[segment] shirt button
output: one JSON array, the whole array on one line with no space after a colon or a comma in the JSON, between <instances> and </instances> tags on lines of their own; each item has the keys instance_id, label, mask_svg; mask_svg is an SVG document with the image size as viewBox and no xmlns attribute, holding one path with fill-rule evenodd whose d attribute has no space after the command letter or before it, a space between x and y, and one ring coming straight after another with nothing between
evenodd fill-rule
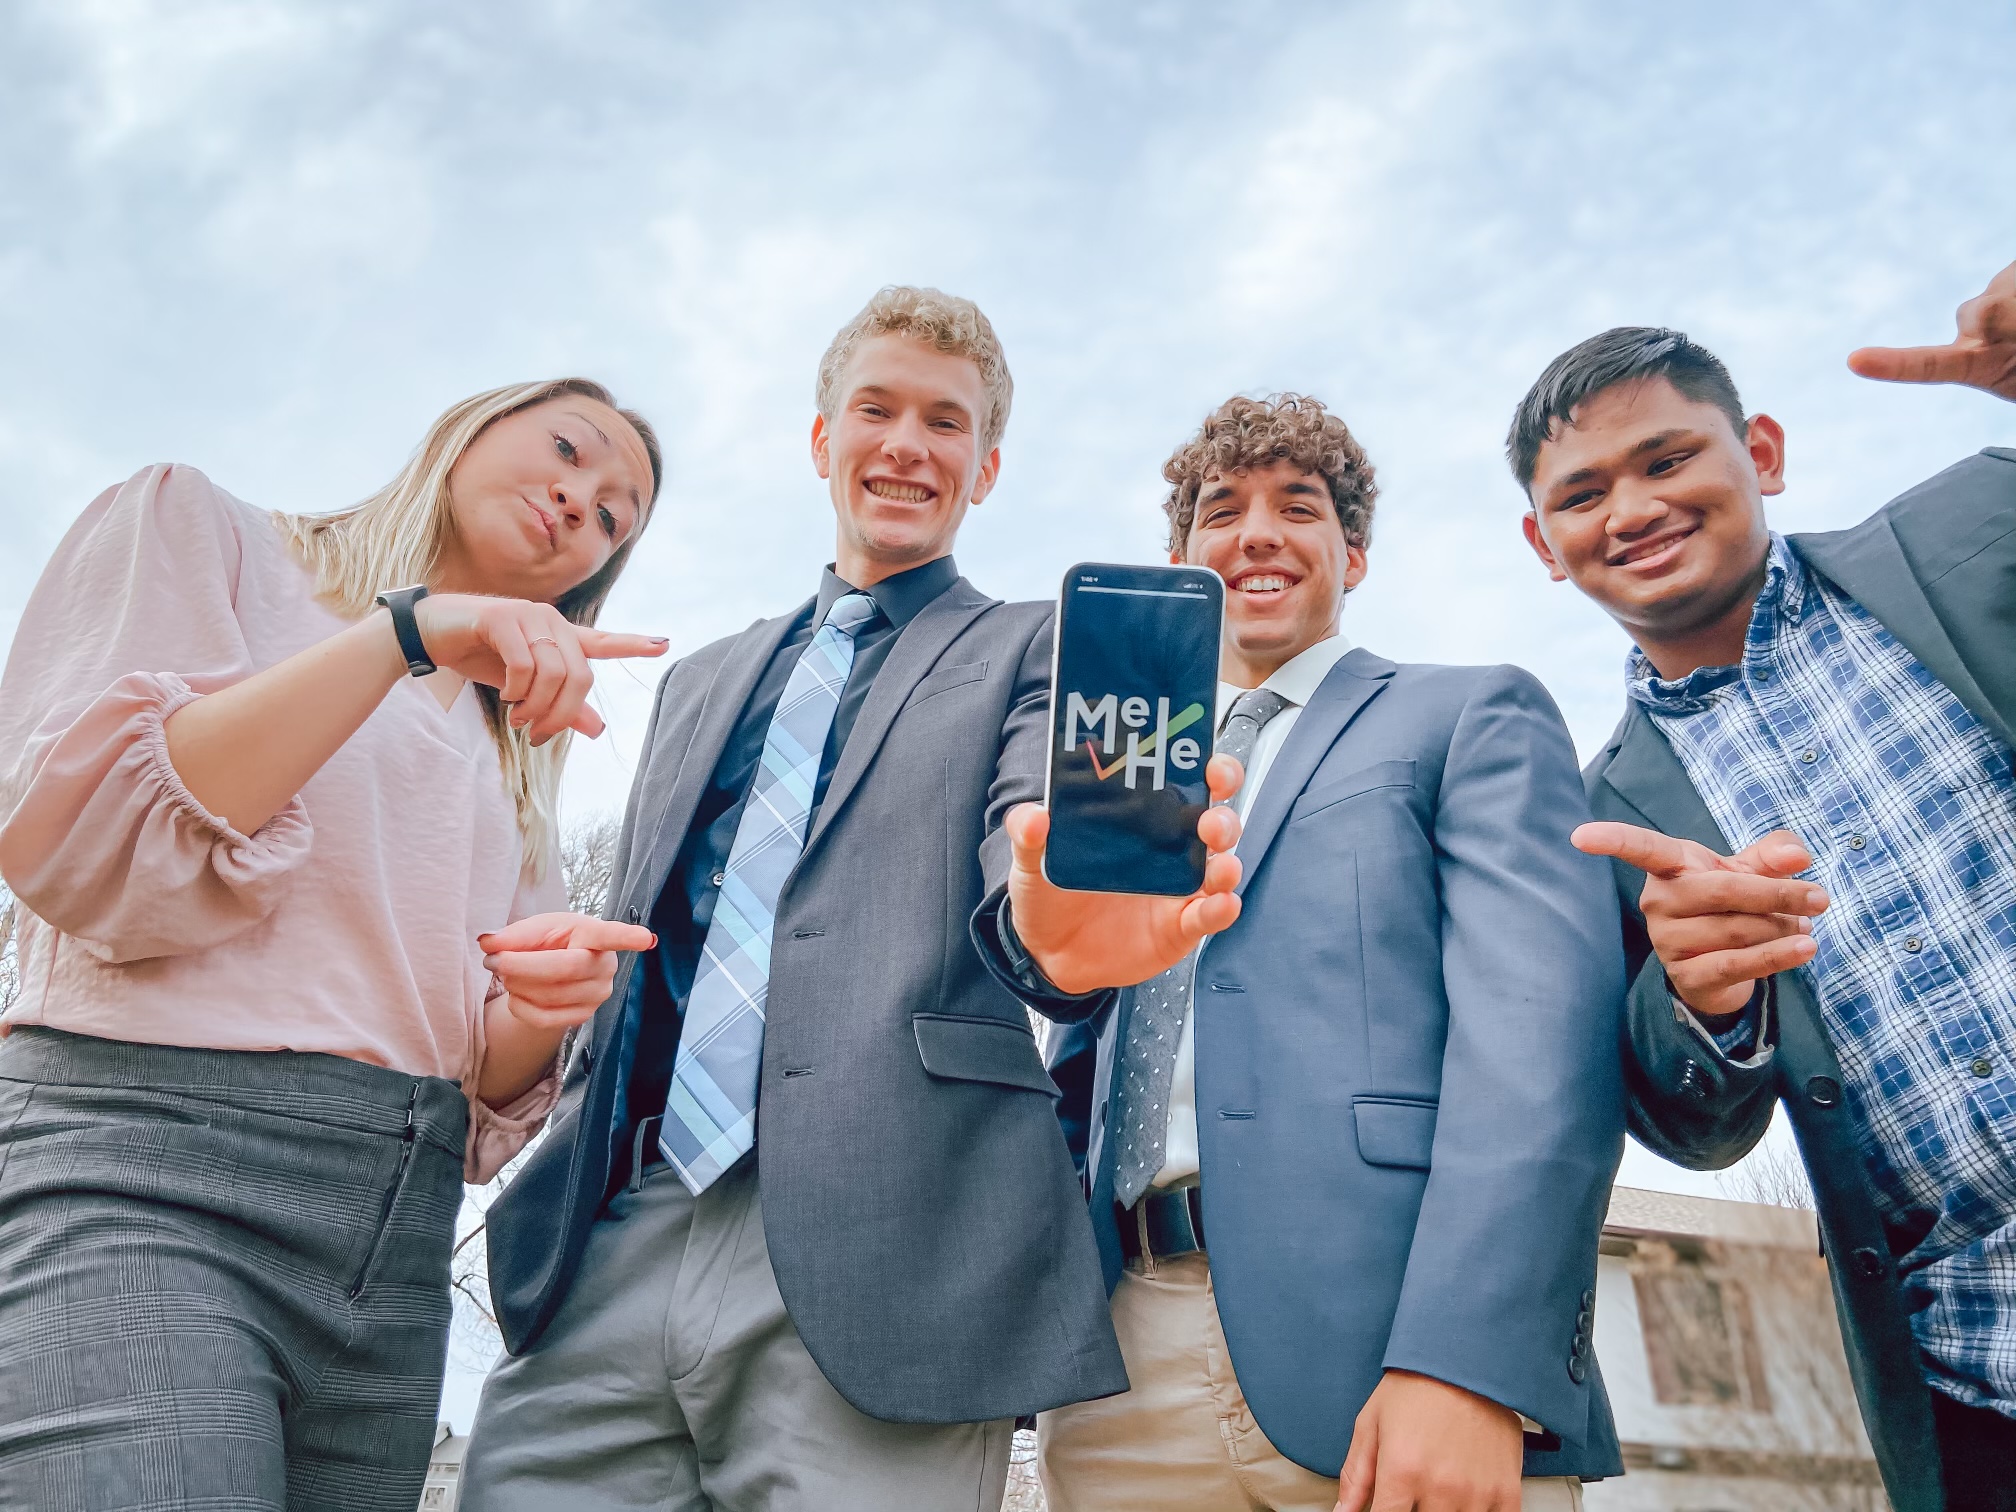
<instances>
[{"instance_id":1,"label":"shirt button","mask_svg":"<svg viewBox=\"0 0 2016 1512\"><path fill-rule=\"evenodd\" d=\"M1813 764L1817 759L1817 750L1809 748L1800 753L1799 760L1805 764Z\"/></svg>"},{"instance_id":2,"label":"shirt button","mask_svg":"<svg viewBox=\"0 0 2016 1512\"><path fill-rule=\"evenodd\" d=\"M724 884L725 880L725 871L716 870L711 876L710 881L711 885L718 888Z\"/></svg>"},{"instance_id":3,"label":"shirt button","mask_svg":"<svg viewBox=\"0 0 2016 1512\"><path fill-rule=\"evenodd\" d=\"M1859 851L1865 847L1866 841L1864 836L1858 834L1850 837L1848 844L1851 849Z\"/></svg>"},{"instance_id":4,"label":"shirt button","mask_svg":"<svg viewBox=\"0 0 2016 1512\"><path fill-rule=\"evenodd\" d=\"M1976 1078L1986 1078L1992 1076L1994 1068L1992 1062L1983 1056L1972 1061L1970 1069Z\"/></svg>"},{"instance_id":5,"label":"shirt button","mask_svg":"<svg viewBox=\"0 0 2016 1512\"><path fill-rule=\"evenodd\" d=\"M1923 942L1919 937L1913 936L1905 938L1904 947L1907 952L1915 954L1922 950Z\"/></svg>"},{"instance_id":6,"label":"shirt button","mask_svg":"<svg viewBox=\"0 0 2016 1512\"><path fill-rule=\"evenodd\" d=\"M1772 674L1769 668L1759 670L1755 675L1755 680L1759 682L1767 682L1771 680Z\"/></svg>"}]
</instances>

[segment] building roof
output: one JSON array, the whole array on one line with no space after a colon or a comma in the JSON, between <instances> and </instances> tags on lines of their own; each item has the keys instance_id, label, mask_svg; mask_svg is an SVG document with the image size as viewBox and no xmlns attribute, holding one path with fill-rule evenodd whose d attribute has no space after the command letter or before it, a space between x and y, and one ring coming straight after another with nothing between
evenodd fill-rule
<instances>
[{"instance_id":1,"label":"building roof","mask_svg":"<svg viewBox=\"0 0 2016 1512\"><path fill-rule=\"evenodd\" d=\"M1613 1188L1604 1227L1604 1235L1625 1238L1645 1236L1684 1236L1817 1252L1818 1236L1814 1213L1805 1210L1617 1186Z\"/></svg>"}]
</instances>

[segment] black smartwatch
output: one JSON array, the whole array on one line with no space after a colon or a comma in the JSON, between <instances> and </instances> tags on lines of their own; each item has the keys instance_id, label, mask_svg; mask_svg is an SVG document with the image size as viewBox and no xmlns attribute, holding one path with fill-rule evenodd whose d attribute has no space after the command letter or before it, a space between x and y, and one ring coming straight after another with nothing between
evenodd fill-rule
<instances>
[{"instance_id":1,"label":"black smartwatch","mask_svg":"<svg viewBox=\"0 0 2016 1512\"><path fill-rule=\"evenodd\" d=\"M438 668L427 652L417 624L415 605L430 593L424 584L382 592L376 596L375 602L388 608L400 649L411 676L420 677L434 673Z\"/></svg>"}]
</instances>

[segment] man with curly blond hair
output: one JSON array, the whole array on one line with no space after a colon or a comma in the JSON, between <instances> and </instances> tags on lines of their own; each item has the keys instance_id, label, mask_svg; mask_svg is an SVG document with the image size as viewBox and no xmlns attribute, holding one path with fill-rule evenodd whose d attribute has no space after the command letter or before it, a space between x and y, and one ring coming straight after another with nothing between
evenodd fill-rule
<instances>
[{"instance_id":1,"label":"man with curly blond hair","mask_svg":"<svg viewBox=\"0 0 2016 1512\"><path fill-rule=\"evenodd\" d=\"M1099 1022L1068 1032L1053 1058L1067 1130L1080 1150L1131 1392L1043 1414L1040 1465L1053 1512L1242 1507L1294 1512L1576 1508L1581 1481L1622 1471L1614 1430L1591 1349L1597 1238L1624 1131L1616 1044L1623 982L1615 905L1603 869L1562 842L1587 813L1568 732L1540 683L1519 668L1400 665L1353 646L1340 631L1346 594L1365 578L1376 488L1373 468L1344 422L1311 397L1227 400L1165 466L1170 559L1214 569L1226 583L1218 747L1244 753L1241 913L1182 964L1127 991ZM1044 945L1017 912L1014 928L1038 965Z\"/></svg>"}]
</instances>

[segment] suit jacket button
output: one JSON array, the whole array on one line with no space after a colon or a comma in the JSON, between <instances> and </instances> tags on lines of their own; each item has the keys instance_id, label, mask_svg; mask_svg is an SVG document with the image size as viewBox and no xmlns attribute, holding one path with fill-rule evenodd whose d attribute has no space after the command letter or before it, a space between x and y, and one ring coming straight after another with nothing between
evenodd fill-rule
<instances>
[{"instance_id":1,"label":"suit jacket button","mask_svg":"<svg viewBox=\"0 0 2016 1512\"><path fill-rule=\"evenodd\" d=\"M627 911L626 916L628 924L637 925L641 923L641 908L632 905Z\"/></svg>"},{"instance_id":2,"label":"suit jacket button","mask_svg":"<svg viewBox=\"0 0 2016 1512\"><path fill-rule=\"evenodd\" d=\"M1587 1367L1583 1357L1579 1354L1569 1356L1567 1364L1567 1371L1572 1381L1578 1386L1584 1383L1587 1373Z\"/></svg>"},{"instance_id":3,"label":"suit jacket button","mask_svg":"<svg viewBox=\"0 0 2016 1512\"><path fill-rule=\"evenodd\" d=\"M1580 1309L1592 1310L1596 1299L1596 1292L1592 1289L1585 1289L1580 1298Z\"/></svg>"},{"instance_id":4,"label":"suit jacket button","mask_svg":"<svg viewBox=\"0 0 2016 1512\"><path fill-rule=\"evenodd\" d=\"M1850 1258L1857 1274L1867 1279L1879 1279L1885 1275L1888 1268L1884 1259L1875 1249L1866 1247L1854 1250Z\"/></svg>"},{"instance_id":5,"label":"suit jacket button","mask_svg":"<svg viewBox=\"0 0 2016 1512\"><path fill-rule=\"evenodd\" d=\"M1831 1108L1840 1101L1841 1089L1838 1083L1830 1077L1816 1076L1808 1080L1806 1088L1810 1101L1820 1108Z\"/></svg>"}]
</instances>

